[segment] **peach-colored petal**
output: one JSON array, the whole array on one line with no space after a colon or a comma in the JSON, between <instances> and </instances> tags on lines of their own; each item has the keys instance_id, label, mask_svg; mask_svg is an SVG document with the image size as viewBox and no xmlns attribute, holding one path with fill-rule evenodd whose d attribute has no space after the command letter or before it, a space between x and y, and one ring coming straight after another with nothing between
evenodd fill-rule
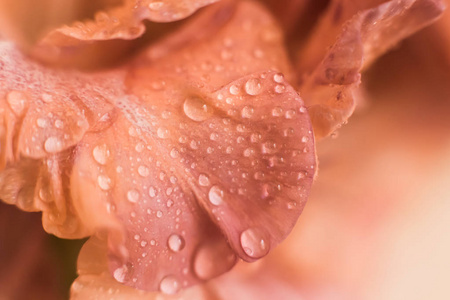
<instances>
[{"instance_id":1,"label":"peach-colored petal","mask_svg":"<svg viewBox=\"0 0 450 300\"><path fill-rule=\"evenodd\" d=\"M136 45L122 40L131 40L140 37L146 30L143 21L148 20L159 22L169 22L182 19L190 15L200 8L218 0L125 0L122 5L107 9L103 11L98 11L93 19L62 26L49 32L34 45L31 50L32 55L47 63L66 66L73 66L91 69L99 65L113 64L115 60L123 59L123 54L131 51ZM161 34L154 31L150 34L157 35ZM164 32L164 28L156 28ZM167 26L168 30L172 27Z\"/></svg>"},{"instance_id":2,"label":"peach-colored petal","mask_svg":"<svg viewBox=\"0 0 450 300\"><path fill-rule=\"evenodd\" d=\"M67 237L75 237L95 233L102 235L108 251L109 270L117 281L136 288L172 293L183 287L217 276L231 268L236 261L236 254L247 261L253 261L264 256L290 232L306 201L315 171L314 139L308 114L299 96L289 84L291 74L282 44L281 32L269 15L256 2L244 1L238 4L229 22L223 27L187 44L170 38L152 47L130 64L109 73L86 74L62 71L51 71L16 55L10 45L3 45L4 121L5 133L3 137L5 169L2 174L1 196L7 195L7 203L18 203L17 195L23 192L27 210L44 210L44 225L48 231ZM83 255L79 265L92 266L92 255ZM174 51L161 56L167 48L173 47ZM36 172L25 172L31 165Z\"/></svg>"},{"instance_id":3,"label":"peach-colored petal","mask_svg":"<svg viewBox=\"0 0 450 300\"><path fill-rule=\"evenodd\" d=\"M353 112L355 105L355 95L360 79L360 70L370 64L375 58L384 53L402 39L422 28L437 18L442 12L444 8L442 1L428 0L406 0L402 1L391 1L358 13L344 24L342 31L337 40L314 71L304 79L300 90L310 112L317 138L328 135L344 123ZM336 15L336 10L341 9L339 5L335 5L330 8L323 23L332 24L331 18ZM312 43L317 43L313 39Z\"/></svg>"}]
</instances>

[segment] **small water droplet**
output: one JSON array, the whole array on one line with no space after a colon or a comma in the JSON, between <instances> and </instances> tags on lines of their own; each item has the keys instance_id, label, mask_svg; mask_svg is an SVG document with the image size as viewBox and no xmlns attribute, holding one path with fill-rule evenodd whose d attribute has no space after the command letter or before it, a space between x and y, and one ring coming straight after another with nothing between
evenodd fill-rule
<instances>
[{"instance_id":1,"label":"small water droplet","mask_svg":"<svg viewBox=\"0 0 450 300\"><path fill-rule=\"evenodd\" d=\"M147 177L148 176L150 172L149 173L149 168L143 165L142 165L138 167L138 171L139 175L143 177Z\"/></svg>"},{"instance_id":2,"label":"small water droplet","mask_svg":"<svg viewBox=\"0 0 450 300\"><path fill-rule=\"evenodd\" d=\"M276 107L272 109L272 116L277 117L279 117L283 115L283 109L280 107Z\"/></svg>"},{"instance_id":3,"label":"small water droplet","mask_svg":"<svg viewBox=\"0 0 450 300\"><path fill-rule=\"evenodd\" d=\"M38 127L42 128L46 128L48 125L48 121L46 119L38 118L36 121Z\"/></svg>"},{"instance_id":4,"label":"small water droplet","mask_svg":"<svg viewBox=\"0 0 450 300\"><path fill-rule=\"evenodd\" d=\"M208 176L205 174L200 174L198 180L200 186L208 186L210 185L210 181Z\"/></svg>"},{"instance_id":5,"label":"small water droplet","mask_svg":"<svg viewBox=\"0 0 450 300\"><path fill-rule=\"evenodd\" d=\"M266 255L269 251L269 247L268 240L264 232L257 228L250 228L241 233L240 240L242 248L247 255L253 258L260 258Z\"/></svg>"},{"instance_id":6,"label":"small water droplet","mask_svg":"<svg viewBox=\"0 0 450 300\"><path fill-rule=\"evenodd\" d=\"M209 201L214 205L219 205L223 203L224 192L219 186L215 185L216 186L212 186L208 193Z\"/></svg>"},{"instance_id":7,"label":"small water droplet","mask_svg":"<svg viewBox=\"0 0 450 300\"><path fill-rule=\"evenodd\" d=\"M272 141L268 141L262 144L262 153L267 154L273 154L277 152L278 151L276 143Z\"/></svg>"},{"instance_id":8,"label":"small water droplet","mask_svg":"<svg viewBox=\"0 0 450 300\"><path fill-rule=\"evenodd\" d=\"M127 197L128 201L133 202L131 203L135 203L139 200L140 194L137 190L133 189L127 192Z\"/></svg>"},{"instance_id":9,"label":"small water droplet","mask_svg":"<svg viewBox=\"0 0 450 300\"><path fill-rule=\"evenodd\" d=\"M150 187L149 190L149 196L152 197L152 198L156 196L157 192L157 191L154 187Z\"/></svg>"},{"instance_id":10,"label":"small water droplet","mask_svg":"<svg viewBox=\"0 0 450 300\"><path fill-rule=\"evenodd\" d=\"M257 94L261 93L261 83L259 79L255 78L252 78L248 80L245 85L245 90L247 94L252 95L259 95Z\"/></svg>"},{"instance_id":11,"label":"small water droplet","mask_svg":"<svg viewBox=\"0 0 450 300\"><path fill-rule=\"evenodd\" d=\"M193 96L195 97L189 97L184 101L183 108L184 112L188 118L198 122L203 121L210 117L213 111L212 108L207 105L201 98L197 97Z\"/></svg>"},{"instance_id":12,"label":"small water droplet","mask_svg":"<svg viewBox=\"0 0 450 300\"><path fill-rule=\"evenodd\" d=\"M173 158L177 158L179 156L179 152L176 148L172 148L172 150L170 152L170 156Z\"/></svg>"},{"instance_id":13,"label":"small water droplet","mask_svg":"<svg viewBox=\"0 0 450 300\"><path fill-rule=\"evenodd\" d=\"M62 150L63 148L63 144L61 140L57 137L48 137L44 144L44 148L46 152L51 153L56 153Z\"/></svg>"},{"instance_id":14,"label":"small water droplet","mask_svg":"<svg viewBox=\"0 0 450 300\"><path fill-rule=\"evenodd\" d=\"M280 84L279 84L277 85L276 85L274 90L275 90L276 93L283 93L285 90L285 86Z\"/></svg>"},{"instance_id":15,"label":"small water droplet","mask_svg":"<svg viewBox=\"0 0 450 300\"><path fill-rule=\"evenodd\" d=\"M295 111L293 110L288 110L287 112L286 110L285 117L286 119L290 119L294 118L295 114Z\"/></svg>"},{"instance_id":16,"label":"small water droplet","mask_svg":"<svg viewBox=\"0 0 450 300\"><path fill-rule=\"evenodd\" d=\"M284 80L284 76L282 75L284 74L278 73L274 75L273 78L276 83L282 83Z\"/></svg>"},{"instance_id":17,"label":"small water droplet","mask_svg":"<svg viewBox=\"0 0 450 300\"><path fill-rule=\"evenodd\" d=\"M50 94L44 93L41 97L41 99L44 101L42 102L49 103L53 102L53 96Z\"/></svg>"},{"instance_id":18,"label":"small water droplet","mask_svg":"<svg viewBox=\"0 0 450 300\"><path fill-rule=\"evenodd\" d=\"M54 123L55 127L59 129L63 128L64 124L62 120L56 120Z\"/></svg>"},{"instance_id":19,"label":"small water droplet","mask_svg":"<svg viewBox=\"0 0 450 300\"><path fill-rule=\"evenodd\" d=\"M145 149L145 145L142 143L138 143L137 145L136 143L135 150L136 152L140 153Z\"/></svg>"},{"instance_id":20,"label":"small water droplet","mask_svg":"<svg viewBox=\"0 0 450 300\"><path fill-rule=\"evenodd\" d=\"M160 283L160 291L165 294L175 294L180 290L181 286L178 280L175 276L171 275L170 275L163 278Z\"/></svg>"},{"instance_id":21,"label":"small water droplet","mask_svg":"<svg viewBox=\"0 0 450 300\"><path fill-rule=\"evenodd\" d=\"M108 176L104 175L99 175L97 179L99 187L103 190L109 190L112 186L112 181Z\"/></svg>"},{"instance_id":22,"label":"small water droplet","mask_svg":"<svg viewBox=\"0 0 450 300\"><path fill-rule=\"evenodd\" d=\"M106 144L96 146L93 150L93 154L94 160L98 163L102 165L105 165L107 162L109 158L110 154L110 152Z\"/></svg>"},{"instance_id":23,"label":"small water droplet","mask_svg":"<svg viewBox=\"0 0 450 300\"><path fill-rule=\"evenodd\" d=\"M244 118L252 118L252 117L254 113L254 108L251 106L246 106L242 109L241 114L241 116Z\"/></svg>"},{"instance_id":24,"label":"small water droplet","mask_svg":"<svg viewBox=\"0 0 450 300\"><path fill-rule=\"evenodd\" d=\"M229 89L230 93L233 95L238 95L239 93L239 87L235 85L231 85Z\"/></svg>"},{"instance_id":25,"label":"small water droplet","mask_svg":"<svg viewBox=\"0 0 450 300\"><path fill-rule=\"evenodd\" d=\"M173 235L170 235L167 241L167 244L170 250L171 250L174 252L178 252L182 250L185 246L185 240L180 235L176 234L171 234Z\"/></svg>"},{"instance_id":26,"label":"small water droplet","mask_svg":"<svg viewBox=\"0 0 450 300\"><path fill-rule=\"evenodd\" d=\"M170 135L170 133L168 129L160 127L160 128L157 129L157 136L162 139L165 139L169 137Z\"/></svg>"}]
</instances>

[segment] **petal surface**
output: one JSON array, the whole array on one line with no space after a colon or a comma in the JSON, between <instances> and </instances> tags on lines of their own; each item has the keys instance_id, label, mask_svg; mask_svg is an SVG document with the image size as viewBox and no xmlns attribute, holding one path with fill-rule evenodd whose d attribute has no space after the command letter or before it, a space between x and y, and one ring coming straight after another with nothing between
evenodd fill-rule
<instances>
[{"instance_id":1,"label":"petal surface","mask_svg":"<svg viewBox=\"0 0 450 300\"><path fill-rule=\"evenodd\" d=\"M341 32L336 41L319 64L310 75L306 75L303 80L300 89L308 107L314 126L315 132L317 137L327 136L342 125L354 111L357 90L360 80L360 71L378 57L406 37L434 21L442 12L444 8L442 1L426 0L404 0L402 1L389 1L371 9L360 11L344 24ZM324 31L333 24L332 19L342 7L337 2L331 6L322 23L319 32ZM314 45L309 48L314 48L321 44L320 35L315 34L319 37L310 42ZM308 66L301 66L300 72L309 70Z\"/></svg>"},{"instance_id":2,"label":"petal surface","mask_svg":"<svg viewBox=\"0 0 450 300\"><path fill-rule=\"evenodd\" d=\"M238 256L247 261L253 261L264 256L290 232L302 210L308 195L316 169L314 141L310 120L302 100L288 82L292 75L282 43L281 31L267 12L257 2L243 1L238 3L232 17L223 27L184 45L169 39L143 52L136 60L116 71L92 74L63 71L52 71L13 55L14 50L4 46L3 100L4 128L2 138L4 169L1 176L0 195L8 195L7 202L17 203L16 194L26 192L23 197L27 210L44 210L44 227L49 231L69 238L92 234L104 244L99 248L86 246L81 254L80 265L88 266L79 272L96 272L94 257L87 253L108 249L108 268L118 282L141 289L174 293L180 289L222 274L234 265ZM15 174L17 183L26 184L27 190L19 185L11 193L10 174ZM180 49L170 54L158 56L166 46ZM45 218L48 205L55 208L58 215ZM38 197L46 199L51 205L42 204ZM12 73L13 68L21 68L19 75ZM31 165L33 172L25 172Z\"/></svg>"}]
</instances>

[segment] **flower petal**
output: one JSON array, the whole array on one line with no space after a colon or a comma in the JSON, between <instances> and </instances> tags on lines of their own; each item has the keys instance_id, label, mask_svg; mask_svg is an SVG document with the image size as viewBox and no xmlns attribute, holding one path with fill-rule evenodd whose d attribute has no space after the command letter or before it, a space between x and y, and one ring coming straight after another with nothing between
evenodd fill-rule
<instances>
[{"instance_id":1,"label":"flower petal","mask_svg":"<svg viewBox=\"0 0 450 300\"><path fill-rule=\"evenodd\" d=\"M86 74L64 71L51 71L18 57L5 58L3 75L5 85L2 91L20 92L23 97L9 95L3 102L8 115L15 114L14 122L27 129L19 131L7 117L4 124L11 134L4 134L5 145L13 155L4 159L6 167L2 174L2 195L9 191L7 175L12 168L19 179L16 184L26 182L29 192L24 197L32 209L57 212L56 216L44 218L45 229L67 237L82 236L88 234L104 235L110 270L116 280L137 288L171 293L181 288L209 279L229 270L236 261L236 254L249 262L265 255L290 232L306 201L315 171L314 139L308 114L299 96L279 71L285 72L286 79L291 78L287 57L282 44L281 32L271 17L256 2L247 1L238 3L230 21L222 28L184 45L170 39L154 46L131 63L109 73ZM45 116L52 128L34 132ZM160 50L175 45L178 50L159 57ZM23 189L20 184L7 200L12 203ZM34 204L42 193L51 205ZM31 165L35 171L29 175L24 170ZM20 68L18 75L11 71L13 67ZM87 260L93 259L90 255L81 255ZM83 259L80 264L93 266Z\"/></svg>"},{"instance_id":2,"label":"flower petal","mask_svg":"<svg viewBox=\"0 0 450 300\"><path fill-rule=\"evenodd\" d=\"M442 12L444 7L441 1L429 0L404 0L400 1L390 1L373 8L359 12L346 22L337 40L327 53L320 64L316 67L312 73L305 78L300 89L308 107L314 125L316 136L321 137L328 135L344 123L353 112L355 105L355 95L360 79L360 73L362 69L401 40L434 21ZM336 15L338 10L346 11L336 2L328 11L315 35L320 37L319 32L325 32L332 27L333 19ZM314 48L322 44L316 38L308 49ZM307 71L309 67L303 66L300 68ZM326 35L325 39L330 39Z\"/></svg>"},{"instance_id":3,"label":"flower petal","mask_svg":"<svg viewBox=\"0 0 450 300\"><path fill-rule=\"evenodd\" d=\"M66 66L93 69L99 66L110 65L124 59L124 53L130 53L137 45L123 40L133 40L143 35L146 30L144 20L150 20L156 22L171 22L185 18L200 8L218 0L125 0L122 5L97 12L93 20L89 20L59 27L49 32L32 47L31 54L42 61L60 66ZM154 24L148 28L157 27L150 33L155 36L159 36L163 32L172 29L169 25L161 28Z\"/></svg>"}]
</instances>

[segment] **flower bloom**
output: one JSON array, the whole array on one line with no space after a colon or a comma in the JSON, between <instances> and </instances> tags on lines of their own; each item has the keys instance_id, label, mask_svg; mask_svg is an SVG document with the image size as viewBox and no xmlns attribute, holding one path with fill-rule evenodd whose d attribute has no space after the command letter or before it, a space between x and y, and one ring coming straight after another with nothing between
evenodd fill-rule
<instances>
[{"instance_id":1,"label":"flower bloom","mask_svg":"<svg viewBox=\"0 0 450 300\"><path fill-rule=\"evenodd\" d=\"M27 211L42 211L42 223L46 231L62 238L89 238L80 253L78 264L79 277L72 286L72 299L110 297L104 293L115 293L118 298L156 298L171 294L202 299L215 298L208 291L208 285L219 292L247 273L244 266L231 272L238 275L210 280L230 270L239 259L252 262L264 257L291 232L308 198L317 167L315 141L331 134L348 120L357 104L366 101L360 84L362 71L398 42L435 20L443 11L443 3L430 0L368 1L356 5L350 1L330 1L318 21L311 20L309 35L295 34L298 19L314 8L312 3L287 2L285 9L272 2L240 1L144 1L129 0L96 13L94 19L49 30L44 36L31 43L6 25L4 34L17 42L3 40L0 45L1 79L0 199ZM139 47L135 39L161 25L144 21L181 22L177 28L169 28L156 41L150 36L145 47ZM286 298L298 299L298 289L284 290L280 280L268 284L266 297L286 292ZM253 276L263 283L266 273ZM130 49L139 49L130 59Z\"/></svg>"}]
</instances>

